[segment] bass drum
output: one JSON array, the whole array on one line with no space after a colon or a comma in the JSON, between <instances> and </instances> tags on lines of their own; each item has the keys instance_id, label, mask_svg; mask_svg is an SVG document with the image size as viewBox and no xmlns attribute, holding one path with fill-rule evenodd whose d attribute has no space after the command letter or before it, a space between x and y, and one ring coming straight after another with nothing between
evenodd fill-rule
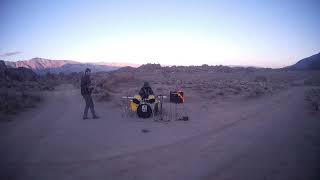
<instances>
[{"instance_id":1,"label":"bass drum","mask_svg":"<svg viewBox=\"0 0 320 180\"><path fill-rule=\"evenodd\" d=\"M143 103L139 105L137 109L137 115L141 118L149 118L152 114L152 109L150 105L145 103Z\"/></svg>"}]
</instances>

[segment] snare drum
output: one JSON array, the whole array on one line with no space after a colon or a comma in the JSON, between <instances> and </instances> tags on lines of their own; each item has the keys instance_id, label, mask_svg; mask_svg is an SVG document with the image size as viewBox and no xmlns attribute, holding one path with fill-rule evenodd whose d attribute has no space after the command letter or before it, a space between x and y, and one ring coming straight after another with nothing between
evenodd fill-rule
<instances>
[{"instance_id":1,"label":"snare drum","mask_svg":"<svg viewBox=\"0 0 320 180\"><path fill-rule=\"evenodd\" d=\"M154 95L149 95L147 101L147 102L151 104L155 103L156 99Z\"/></svg>"}]
</instances>

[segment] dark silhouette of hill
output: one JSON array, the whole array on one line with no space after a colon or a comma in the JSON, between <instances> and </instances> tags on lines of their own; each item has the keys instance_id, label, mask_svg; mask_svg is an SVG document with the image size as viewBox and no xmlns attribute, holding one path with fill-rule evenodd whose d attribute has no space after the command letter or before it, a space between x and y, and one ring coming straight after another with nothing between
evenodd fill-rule
<instances>
[{"instance_id":1,"label":"dark silhouette of hill","mask_svg":"<svg viewBox=\"0 0 320 180\"><path fill-rule=\"evenodd\" d=\"M320 53L313 55L309 57L303 59L299 61L295 64L291 66L286 67L285 69L298 70L320 70Z\"/></svg>"}]
</instances>

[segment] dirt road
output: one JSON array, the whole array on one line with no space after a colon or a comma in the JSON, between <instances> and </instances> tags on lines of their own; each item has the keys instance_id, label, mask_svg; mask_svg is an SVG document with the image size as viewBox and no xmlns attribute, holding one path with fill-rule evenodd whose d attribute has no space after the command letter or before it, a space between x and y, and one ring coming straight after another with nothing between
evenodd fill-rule
<instances>
[{"instance_id":1,"label":"dirt road","mask_svg":"<svg viewBox=\"0 0 320 180\"><path fill-rule=\"evenodd\" d=\"M190 110L191 121L184 122L178 121L167 123L159 123L148 120L122 119L119 108L110 103L96 103L96 110L102 118L97 120L82 120L83 100L78 91L69 86L62 86L56 91L49 93L45 102L38 108L22 114L13 122L0 124L0 179L30 179L34 180L63 179L133 179L144 180L157 179L161 180L168 179L176 180L217 179L252 179L257 180L274 179L320 179L320 121L319 114L312 114L305 109L304 93L305 87L296 87L275 95L252 100L240 101L236 103L231 101L217 104L206 102L197 105L203 110ZM150 133L142 133L141 129L149 129Z\"/></svg>"}]
</instances>

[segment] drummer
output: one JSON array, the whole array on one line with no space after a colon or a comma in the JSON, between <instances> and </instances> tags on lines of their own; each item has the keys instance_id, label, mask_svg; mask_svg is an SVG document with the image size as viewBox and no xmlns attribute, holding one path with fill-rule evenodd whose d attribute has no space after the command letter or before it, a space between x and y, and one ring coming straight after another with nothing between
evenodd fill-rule
<instances>
[{"instance_id":1,"label":"drummer","mask_svg":"<svg viewBox=\"0 0 320 180\"><path fill-rule=\"evenodd\" d=\"M140 89L139 94L140 95L142 99L148 99L149 95L154 95L154 94L148 82L144 82L144 84L142 88Z\"/></svg>"}]
</instances>

